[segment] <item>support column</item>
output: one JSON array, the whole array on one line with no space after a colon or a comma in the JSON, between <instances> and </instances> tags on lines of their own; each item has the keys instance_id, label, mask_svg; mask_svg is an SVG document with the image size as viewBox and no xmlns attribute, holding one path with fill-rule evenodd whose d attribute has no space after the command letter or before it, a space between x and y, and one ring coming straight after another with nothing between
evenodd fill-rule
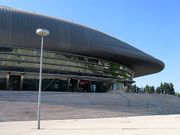
<instances>
[{"instance_id":1,"label":"support column","mask_svg":"<svg viewBox=\"0 0 180 135\"><path fill-rule=\"evenodd\" d=\"M79 78L77 82L77 87L76 87L78 92L79 92L79 88L80 80Z\"/></svg>"},{"instance_id":2,"label":"support column","mask_svg":"<svg viewBox=\"0 0 180 135\"><path fill-rule=\"evenodd\" d=\"M9 84L9 76L11 75L7 74L6 79L7 77L6 84L6 90L10 89L8 88Z\"/></svg>"},{"instance_id":3,"label":"support column","mask_svg":"<svg viewBox=\"0 0 180 135\"><path fill-rule=\"evenodd\" d=\"M23 85L24 75L21 75L20 82L20 90L24 89L23 88Z\"/></svg>"},{"instance_id":4,"label":"support column","mask_svg":"<svg viewBox=\"0 0 180 135\"><path fill-rule=\"evenodd\" d=\"M69 77L67 80L67 91L69 91L70 79Z\"/></svg>"}]
</instances>

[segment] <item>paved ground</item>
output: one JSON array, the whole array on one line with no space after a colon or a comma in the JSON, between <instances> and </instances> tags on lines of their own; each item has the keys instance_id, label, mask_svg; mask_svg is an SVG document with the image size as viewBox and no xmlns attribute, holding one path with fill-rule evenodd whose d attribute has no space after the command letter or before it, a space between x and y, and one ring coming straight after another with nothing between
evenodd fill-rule
<instances>
[{"instance_id":1,"label":"paved ground","mask_svg":"<svg viewBox=\"0 0 180 135\"><path fill-rule=\"evenodd\" d=\"M0 125L0 134L3 135L121 135L175 135L180 135L180 115L157 115L152 116L148 116L128 117L104 118L88 119L79 119L61 120L57 120L41 121L41 128L40 130L36 130L37 122L33 121L15 122L1 122Z\"/></svg>"},{"instance_id":2,"label":"paved ground","mask_svg":"<svg viewBox=\"0 0 180 135\"><path fill-rule=\"evenodd\" d=\"M106 93L71 93L65 92L67 93L59 92L43 92L42 97L41 115L41 119L46 120L54 120L73 119L96 118L122 117L131 116L142 116L162 114L180 114L180 98L174 96L158 95L152 95L130 94ZM0 91L0 122L11 121L23 121L36 120L37 101L37 97L38 93L34 91Z\"/></svg>"},{"instance_id":3,"label":"paved ground","mask_svg":"<svg viewBox=\"0 0 180 135\"><path fill-rule=\"evenodd\" d=\"M36 120L37 100L38 92L26 91L0 91L0 135L77 135L117 135L121 134L130 135L180 135L180 98L168 95L160 95L152 94L148 95L138 94L112 93L83 93L43 92L42 95L41 117L42 121L42 130L36 130L37 122L32 120ZM177 114L175 115L168 115L170 114ZM13 121L15 122L8 122Z\"/></svg>"}]
</instances>

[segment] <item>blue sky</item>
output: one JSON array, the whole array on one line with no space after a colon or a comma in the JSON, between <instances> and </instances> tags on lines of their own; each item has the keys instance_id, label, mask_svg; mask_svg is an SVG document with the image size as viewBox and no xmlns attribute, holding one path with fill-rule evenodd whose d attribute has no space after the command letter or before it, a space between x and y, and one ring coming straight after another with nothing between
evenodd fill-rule
<instances>
[{"instance_id":1,"label":"blue sky","mask_svg":"<svg viewBox=\"0 0 180 135\"><path fill-rule=\"evenodd\" d=\"M0 5L4 5L30 11L48 15L82 24L88 26L104 32L115 37L132 45L137 48L142 50L161 60L165 63L166 67L163 71L159 73L137 78L135 80L137 85L141 87L147 84L157 86L162 82L172 82L175 86L176 91L180 92L180 0L0 0Z\"/></svg>"}]
</instances>

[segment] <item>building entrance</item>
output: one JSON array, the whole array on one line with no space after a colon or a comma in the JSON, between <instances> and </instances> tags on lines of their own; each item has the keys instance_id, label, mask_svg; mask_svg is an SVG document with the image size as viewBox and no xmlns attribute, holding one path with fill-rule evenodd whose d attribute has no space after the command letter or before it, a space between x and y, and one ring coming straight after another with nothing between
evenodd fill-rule
<instances>
[{"instance_id":1,"label":"building entrance","mask_svg":"<svg viewBox=\"0 0 180 135\"><path fill-rule=\"evenodd\" d=\"M17 75L11 75L9 76L8 89L11 90L20 90L21 76Z\"/></svg>"},{"instance_id":2,"label":"building entrance","mask_svg":"<svg viewBox=\"0 0 180 135\"><path fill-rule=\"evenodd\" d=\"M75 79L69 78L68 80L67 78L67 82L68 86L67 84L68 88L67 86L67 91L74 92L96 92L96 83L98 83L93 81L87 80Z\"/></svg>"},{"instance_id":3,"label":"building entrance","mask_svg":"<svg viewBox=\"0 0 180 135\"><path fill-rule=\"evenodd\" d=\"M77 79L70 79L69 82L69 86L68 90L72 92L77 92L79 89L79 80Z\"/></svg>"}]
</instances>

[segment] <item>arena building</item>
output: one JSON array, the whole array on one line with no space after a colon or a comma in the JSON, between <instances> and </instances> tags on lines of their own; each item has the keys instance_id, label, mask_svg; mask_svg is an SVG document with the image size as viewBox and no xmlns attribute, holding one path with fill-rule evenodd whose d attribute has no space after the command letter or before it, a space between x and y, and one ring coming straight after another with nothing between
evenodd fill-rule
<instances>
[{"instance_id":1,"label":"arena building","mask_svg":"<svg viewBox=\"0 0 180 135\"><path fill-rule=\"evenodd\" d=\"M44 28L50 30L50 35L44 38L43 70L43 91L71 91L94 92L105 92L109 90L114 90L125 89L133 83L133 78L155 73L161 71L164 67L164 63L161 61L139 50L126 43L99 31L81 25L47 16L28 12L4 6L0 6L0 90L38 90L38 81L40 54L40 38L35 34L37 28Z\"/></svg>"}]
</instances>

